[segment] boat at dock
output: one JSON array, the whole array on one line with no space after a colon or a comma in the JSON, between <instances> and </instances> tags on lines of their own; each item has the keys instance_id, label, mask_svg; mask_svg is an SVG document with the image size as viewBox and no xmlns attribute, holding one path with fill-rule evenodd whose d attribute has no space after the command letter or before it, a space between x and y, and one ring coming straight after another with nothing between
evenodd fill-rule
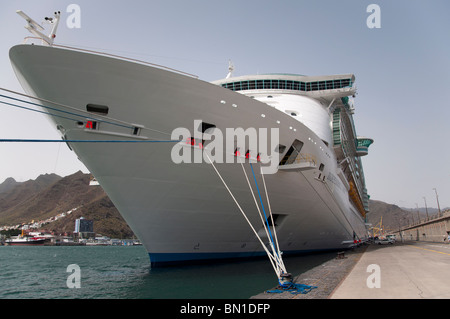
<instances>
[{"instance_id":1,"label":"boat at dock","mask_svg":"<svg viewBox=\"0 0 450 319\"><path fill-rule=\"evenodd\" d=\"M265 246L273 236L284 254L295 254L347 248L368 238L364 219L369 211L368 198L361 157L367 155L372 139L357 136L353 119L356 89L354 74L311 76L292 74L274 74L234 76L231 64L226 78L212 82L203 81L190 74L117 56L55 45L51 37L41 38L43 45L19 44L9 50L10 59L18 80L33 102L45 111L62 138L95 177L148 252L153 266L222 259L248 258L265 255ZM256 131L257 144L248 142ZM229 136L223 144L219 142Z\"/></svg>"},{"instance_id":2,"label":"boat at dock","mask_svg":"<svg viewBox=\"0 0 450 319\"><path fill-rule=\"evenodd\" d=\"M11 237L6 239L5 241L5 245L18 246L29 246L44 245L46 239L45 237L29 236L26 235L22 229L22 233L20 235Z\"/></svg>"}]
</instances>

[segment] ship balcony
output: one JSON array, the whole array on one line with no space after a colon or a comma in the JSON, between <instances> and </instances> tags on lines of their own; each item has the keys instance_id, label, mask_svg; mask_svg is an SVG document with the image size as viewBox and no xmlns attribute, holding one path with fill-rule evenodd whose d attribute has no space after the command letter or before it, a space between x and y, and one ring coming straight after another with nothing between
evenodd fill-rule
<instances>
[{"instance_id":1,"label":"ship balcony","mask_svg":"<svg viewBox=\"0 0 450 319\"><path fill-rule=\"evenodd\" d=\"M291 170L302 171L306 170L315 169L317 168L317 160L315 156L313 155L301 153L292 161L287 162L285 161L281 163L280 164L278 168L280 170L287 170L287 171Z\"/></svg>"},{"instance_id":2,"label":"ship balcony","mask_svg":"<svg viewBox=\"0 0 450 319\"><path fill-rule=\"evenodd\" d=\"M357 156L363 156L368 155L368 149L370 145L374 142L374 140L369 138L363 137L358 137L356 141L356 150Z\"/></svg>"}]
</instances>

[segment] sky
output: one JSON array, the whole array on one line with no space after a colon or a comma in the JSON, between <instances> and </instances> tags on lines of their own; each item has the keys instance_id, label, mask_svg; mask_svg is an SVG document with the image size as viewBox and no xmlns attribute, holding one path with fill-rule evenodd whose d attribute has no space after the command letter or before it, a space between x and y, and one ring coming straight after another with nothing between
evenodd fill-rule
<instances>
[{"instance_id":1,"label":"sky","mask_svg":"<svg viewBox=\"0 0 450 319\"><path fill-rule=\"evenodd\" d=\"M450 4L449 0L369 0L318 0L314 1L292 0L269 1L265 0L151 0L114 1L98 0L15 0L0 2L0 18L2 22L0 48L0 87L23 92L11 67L8 55L9 48L22 42L23 38L30 35L24 27L26 22L15 12L20 9L39 22L56 11L61 11L62 17L54 43L104 51L163 65L197 75L203 80L212 81L224 78L228 71L228 61L232 60L235 67L234 76L269 73L290 73L310 75L355 74L357 88L355 122L357 134L375 139L368 156L362 158L368 192L372 199L411 208L427 206L437 207L435 188L438 194L441 208L450 207L450 136L448 91L450 86L450 20L448 16ZM10 176L22 182L50 172L66 176L79 170L89 172L63 143L0 143L0 183ZM60 139L59 134L43 115L0 104L0 138L19 138ZM79 27L73 25L73 11L67 12L70 4L76 4L80 8ZM370 4L378 4L379 11L366 10ZM369 28L368 21L379 22L379 28Z\"/></svg>"}]
</instances>

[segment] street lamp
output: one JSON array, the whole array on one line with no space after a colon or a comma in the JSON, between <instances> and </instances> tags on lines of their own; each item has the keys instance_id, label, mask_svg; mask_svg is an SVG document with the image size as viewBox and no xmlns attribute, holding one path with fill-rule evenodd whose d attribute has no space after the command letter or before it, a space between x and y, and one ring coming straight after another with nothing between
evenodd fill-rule
<instances>
[{"instance_id":1,"label":"street lamp","mask_svg":"<svg viewBox=\"0 0 450 319\"><path fill-rule=\"evenodd\" d=\"M437 216L441 217L441 212L438 198L438 194L436 188L433 188L433 190L434 190L436 194L436 198L438 207L439 215Z\"/></svg>"},{"instance_id":2,"label":"street lamp","mask_svg":"<svg viewBox=\"0 0 450 319\"><path fill-rule=\"evenodd\" d=\"M415 203L417 211L418 217L418 224L420 224L420 215L418 205L419 204Z\"/></svg>"},{"instance_id":3,"label":"street lamp","mask_svg":"<svg viewBox=\"0 0 450 319\"><path fill-rule=\"evenodd\" d=\"M427 198L423 197L425 204L427 219L428 221L429 218L428 212L427 208L426 199Z\"/></svg>"}]
</instances>

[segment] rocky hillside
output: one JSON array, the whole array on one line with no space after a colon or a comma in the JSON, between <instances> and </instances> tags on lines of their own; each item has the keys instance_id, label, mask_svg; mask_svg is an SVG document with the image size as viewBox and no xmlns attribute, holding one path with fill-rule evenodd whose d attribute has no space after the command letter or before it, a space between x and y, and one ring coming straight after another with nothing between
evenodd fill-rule
<instances>
[{"instance_id":1,"label":"rocky hillside","mask_svg":"<svg viewBox=\"0 0 450 319\"><path fill-rule=\"evenodd\" d=\"M438 214L438 210L434 208L428 207L426 210L425 208L413 209L402 208L396 205L390 204L380 201L374 200L370 200L369 205L370 209L370 213L368 215L368 222L374 226L380 223L382 217L382 223L386 229L391 230L398 230L399 227L406 226L418 221L419 217L422 222L427 218L427 211L430 218L435 216ZM445 210L449 208L445 208Z\"/></svg>"},{"instance_id":2,"label":"rocky hillside","mask_svg":"<svg viewBox=\"0 0 450 319\"><path fill-rule=\"evenodd\" d=\"M56 233L73 232L76 219L81 216L94 221L94 231L113 238L131 238L134 234L123 219L106 194L100 186L89 186L90 175L79 172L63 178L54 174L41 175L35 180L19 183L10 178L0 185L0 225L11 225L47 219L75 208L79 208L69 215L45 226L45 229Z\"/></svg>"},{"instance_id":3,"label":"rocky hillside","mask_svg":"<svg viewBox=\"0 0 450 319\"><path fill-rule=\"evenodd\" d=\"M368 215L368 222L375 226L381 222L388 230L398 229L399 227L407 225L411 219L411 213L401 208L396 205L390 204L380 201L374 200L370 200L369 204L370 212Z\"/></svg>"}]
</instances>

